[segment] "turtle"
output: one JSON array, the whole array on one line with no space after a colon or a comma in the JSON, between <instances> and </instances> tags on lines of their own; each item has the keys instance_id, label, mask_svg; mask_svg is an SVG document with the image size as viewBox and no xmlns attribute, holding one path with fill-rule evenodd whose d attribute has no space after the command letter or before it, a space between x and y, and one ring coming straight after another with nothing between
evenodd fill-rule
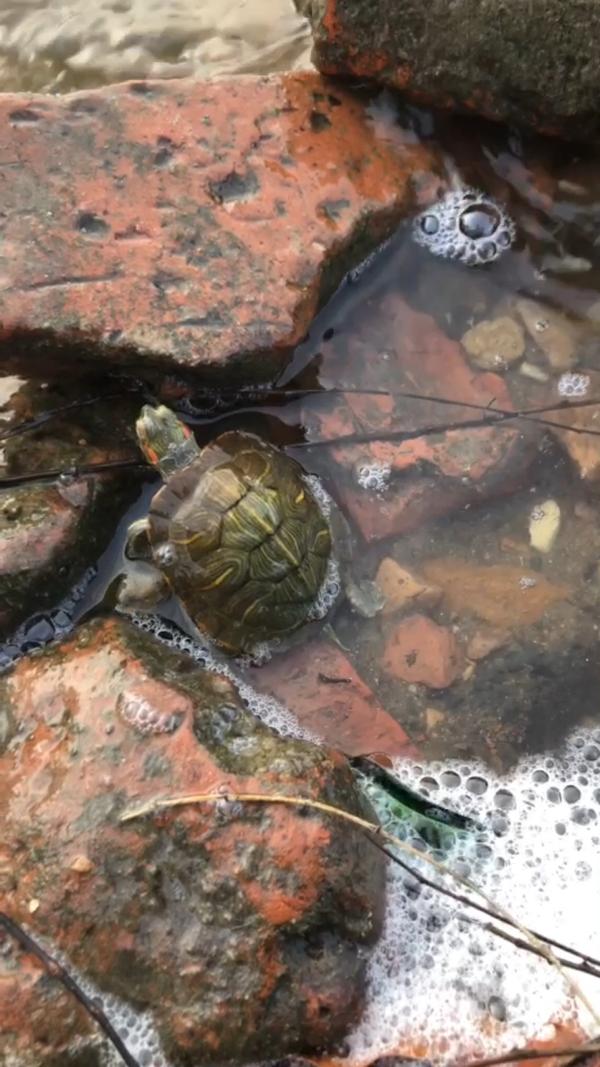
<instances>
[{"instance_id":1,"label":"turtle","mask_svg":"<svg viewBox=\"0 0 600 1067\"><path fill-rule=\"evenodd\" d=\"M355 609L365 616L373 616L383 604L374 582L355 582L347 565L351 552L349 527L335 505L324 509L299 463L255 434L236 430L220 434L201 449L189 427L168 407L144 405L136 424L138 442L145 457L162 475L164 484L153 497L147 517L129 526L125 551L125 558L142 566L126 571L117 597L121 609L150 608L171 591L179 598L193 624L230 655L250 653L263 643L286 638L319 614L319 599L329 580L329 599L337 599L332 562L343 563L344 587Z\"/></svg>"}]
</instances>

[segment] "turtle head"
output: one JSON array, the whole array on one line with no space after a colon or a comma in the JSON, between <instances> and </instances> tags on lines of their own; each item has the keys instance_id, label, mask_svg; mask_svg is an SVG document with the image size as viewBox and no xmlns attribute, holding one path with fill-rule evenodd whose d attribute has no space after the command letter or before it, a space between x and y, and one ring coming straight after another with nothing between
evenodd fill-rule
<instances>
[{"instance_id":1,"label":"turtle head","mask_svg":"<svg viewBox=\"0 0 600 1067\"><path fill-rule=\"evenodd\" d=\"M198 455L200 451L191 430L169 409L162 405L155 408L145 404L136 423L136 431L140 447L149 463L158 469L165 480L177 470L187 467Z\"/></svg>"}]
</instances>

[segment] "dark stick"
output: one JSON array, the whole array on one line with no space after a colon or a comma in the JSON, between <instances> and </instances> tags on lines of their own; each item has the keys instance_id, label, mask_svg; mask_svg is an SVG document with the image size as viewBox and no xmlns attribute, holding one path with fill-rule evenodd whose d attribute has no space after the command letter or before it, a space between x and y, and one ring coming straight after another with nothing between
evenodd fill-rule
<instances>
[{"instance_id":1,"label":"dark stick","mask_svg":"<svg viewBox=\"0 0 600 1067\"><path fill-rule=\"evenodd\" d=\"M66 990L76 999L99 1026L120 1055L127 1067L140 1067L138 1060L134 1058L104 1012L81 988L75 980L55 958L51 956L15 921L4 912L0 912L0 924L26 952L36 957L43 966L47 974L61 983Z\"/></svg>"},{"instance_id":2,"label":"dark stick","mask_svg":"<svg viewBox=\"0 0 600 1067\"><path fill-rule=\"evenodd\" d=\"M528 950L537 955L548 963L547 958L542 951L527 941L511 934L490 922L485 922L466 915L460 915L460 920L476 926L493 935L502 938L517 948ZM596 978L600 978L600 972L594 968L587 962L576 963L556 954L556 958L561 965Z\"/></svg>"},{"instance_id":3,"label":"dark stick","mask_svg":"<svg viewBox=\"0 0 600 1067\"><path fill-rule=\"evenodd\" d=\"M576 1057L578 1062L582 1056L586 1057L600 1051L600 1042L596 1041L576 1047L572 1046L554 1049L531 1049L525 1048L512 1050L511 1052L493 1057L453 1064L451 1067L493 1067L497 1065L513 1063L523 1060L534 1060L571 1057Z\"/></svg>"},{"instance_id":4,"label":"dark stick","mask_svg":"<svg viewBox=\"0 0 600 1067\"><path fill-rule=\"evenodd\" d=\"M53 419L67 412L90 406L102 400L121 399L122 393L112 393L70 402L50 410L41 413L33 418L24 421L0 432L0 441L38 428Z\"/></svg>"},{"instance_id":5,"label":"dark stick","mask_svg":"<svg viewBox=\"0 0 600 1067\"><path fill-rule=\"evenodd\" d=\"M83 465L67 469L56 469L39 472L31 472L23 474L7 476L0 478L0 488L8 488L35 481L45 481L56 480L67 475L74 480L80 477L118 470L139 467L149 470L148 466L140 459L133 459L117 460L100 463Z\"/></svg>"}]
</instances>

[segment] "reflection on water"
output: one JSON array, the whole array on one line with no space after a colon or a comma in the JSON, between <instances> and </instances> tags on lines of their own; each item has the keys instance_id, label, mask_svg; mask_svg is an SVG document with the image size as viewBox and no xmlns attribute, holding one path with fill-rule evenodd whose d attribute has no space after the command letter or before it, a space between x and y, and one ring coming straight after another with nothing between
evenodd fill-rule
<instances>
[{"instance_id":1,"label":"reflection on water","mask_svg":"<svg viewBox=\"0 0 600 1067\"><path fill-rule=\"evenodd\" d=\"M5 0L0 7L0 91L30 91L63 92L141 77L171 78L192 76L205 77L235 73L260 73L309 66L310 39L307 23L297 14L291 0L98 0L92 5L83 0Z\"/></svg>"}]
</instances>

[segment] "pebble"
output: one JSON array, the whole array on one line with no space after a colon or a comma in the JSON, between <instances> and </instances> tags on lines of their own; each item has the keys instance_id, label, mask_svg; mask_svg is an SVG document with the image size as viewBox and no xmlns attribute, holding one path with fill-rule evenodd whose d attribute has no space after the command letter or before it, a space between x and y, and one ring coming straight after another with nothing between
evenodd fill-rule
<instances>
[{"instance_id":1,"label":"pebble","mask_svg":"<svg viewBox=\"0 0 600 1067\"><path fill-rule=\"evenodd\" d=\"M88 873L92 871L94 865L87 855L81 854L74 858L70 865L70 869L78 873Z\"/></svg>"},{"instance_id":2,"label":"pebble","mask_svg":"<svg viewBox=\"0 0 600 1067\"><path fill-rule=\"evenodd\" d=\"M382 560L377 572L375 582L384 599L382 614L387 615L401 611L408 607L431 608L436 606L442 598L442 591L439 587L429 584L422 578L399 564L393 558L387 557Z\"/></svg>"},{"instance_id":3,"label":"pebble","mask_svg":"<svg viewBox=\"0 0 600 1067\"><path fill-rule=\"evenodd\" d=\"M529 523L529 536L531 546L539 552L546 554L551 551L559 531L561 518L560 508L556 500L545 500L541 505L536 505L531 512Z\"/></svg>"},{"instance_id":4,"label":"pebble","mask_svg":"<svg viewBox=\"0 0 600 1067\"><path fill-rule=\"evenodd\" d=\"M516 304L516 308L530 336L553 369L562 371L570 369L576 362L577 355L578 329L565 315L543 304L530 300L519 300Z\"/></svg>"},{"instance_id":5,"label":"pebble","mask_svg":"<svg viewBox=\"0 0 600 1067\"><path fill-rule=\"evenodd\" d=\"M489 628L485 628L476 631L468 643L466 650L467 658L474 661L478 661L486 657L504 645L507 640L507 634L505 631Z\"/></svg>"},{"instance_id":6,"label":"pebble","mask_svg":"<svg viewBox=\"0 0 600 1067\"><path fill-rule=\"evenodd\" d=\"M443 723L446 717L445 713L434 707L428 706L424 711L426 728L428 733L432 732Z\"/></svg>"},{"instance_id":7,"label":"pebble","mask_svg":"<svg viewBox=\"0 0 600 1067\"><path fill-rule=\"evenodd\" d=\"M491 371L500 371L507 368L522 357L525 350L525 339L523 329L514 319L507 316L502 316L495 319L481 321L469 329L462 338L461 342L471 362L481 369Z\"/></svg>"},{"instance_id":8,"label":"pebble","mask_svg":"<svg viewBox=\"0 0 600 1067\"><path fill-rule=\"evenodd\" d=\"M441 626L425 616L416 614L403 619L391 632L384 650L382 665L385 671L396 679L410 683L420 683L435 689L442 689L451 685L460 675L464 666L464 657L455 635L447 628Z\"/></svg>"},{"instance_id":9,"label":"pebble","mask_svg":"<svg viewBox=\"0 0 600 1067\"><path fill-rule=\"evenodd\" d=\"M525 361L519 366L519 371L522 375L535 381L546 383L549 379L549 375L535 364Z\"/></svg>"}]
</instances>

